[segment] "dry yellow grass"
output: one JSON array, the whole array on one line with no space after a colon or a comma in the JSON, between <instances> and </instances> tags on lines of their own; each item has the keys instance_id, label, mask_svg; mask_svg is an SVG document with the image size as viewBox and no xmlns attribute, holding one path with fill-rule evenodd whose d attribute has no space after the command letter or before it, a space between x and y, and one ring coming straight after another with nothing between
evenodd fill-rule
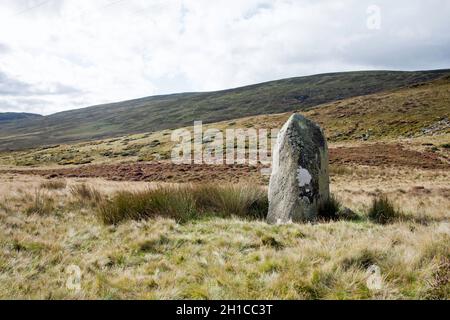
<instances>
[{"instance_id":1,"label":"dry yellow grass","mask_svg":"<svg viewBox=\"0 0 450 320\"><path fill-rule=\"evenodd\" d=\"M145 221L127 221L115 226L106 226L97 220L91 202L81 201L70 192L71 188L84 184L94 188L103 195L111 195L120 190L144 190L150 186L146 183L111 182L98 179L66 179L67 188L44 190L53 202L53 209L44 215L25 211L34 200L36 192L46 180L38 177L5 175L0 176L0 298L85 299L186 299L254 299L449 299L450 221L449 172L348 168L333 176L332 189L345 205L364 215L373 197L381 193L386 194L408 214L418 219L409 219L384 226L372 223L364 217L358 221L345 221L315 224L271 226L263 222L213 218L178 224L173 220L157 218Z\"/></svg>"},{"instance_id":2,"label":"dry yellow grass","mask_svg":"<svg viewBox=\"0 0 450 320\"><path fill-rule=\"evenodd\" d=\"M355 166L351 167L344 167L343 173L332 176L331 181L331 186L332 192L339 195L342 201L348 206L356 210L362 211L366 211L373 197L381 195L386 195L392 200L401 208L403 212L412 214L416 216L422 216L431 217L437 219L448 219L450 215L450 172L446 171L432 170L425 170L406 168L402 169L394 168L383 168Z\"/></svg>"}]
</instances>

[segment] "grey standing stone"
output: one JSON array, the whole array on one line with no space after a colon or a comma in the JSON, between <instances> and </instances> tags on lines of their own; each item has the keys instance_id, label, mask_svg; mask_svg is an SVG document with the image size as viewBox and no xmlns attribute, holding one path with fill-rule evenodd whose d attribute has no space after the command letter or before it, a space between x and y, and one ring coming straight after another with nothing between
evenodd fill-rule
<instances>
[{"instance_id":1,"label":"grey standing stone","mask_svg":"<svg viewBox=\"0 0 450 320\"><path fill-rule=\"evenodd\" d=\"M322 130L319 126L310 120L298 114L293 114L279 133L276 146L273 155L273 163L269 189L269 210L267 221L273 224L284 224L294 222L314 221L317 217L319 204L329 199L328 149L326 139Z\"/></svg>"}]
</instances>

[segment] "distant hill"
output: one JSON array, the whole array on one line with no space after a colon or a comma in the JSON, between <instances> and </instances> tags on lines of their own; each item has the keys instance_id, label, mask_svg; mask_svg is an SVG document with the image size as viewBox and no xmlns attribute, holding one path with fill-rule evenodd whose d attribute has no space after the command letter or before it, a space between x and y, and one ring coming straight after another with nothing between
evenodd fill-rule
<instances>
[{"instance_id":1,"label":"distant hill","mask_svg":"<svg viewBox=\"0 0 450 320\"><path fill-rule=\"evenodd\" d=\"M122 135L171 129L191 125L194 120L201 120L206 123L242 118L248 116L279 113L297 110L305 111L319 105L358 96L362 96L425 83L450 74L450 70L436 70L434 71L402 72L388 71L368 71L325 74L280 80L223 91L199 93L186 93L157 96L63 112L40 118L3 124L0 128L0 150L12 150L30 148L38 146L85 141L114 137Z\"/></svg>"},{"instance_id":2,"label":"distant hill","mask_svg":"<svg viewBox=\"0 0 450 320\"><path fill-rule=\"evenodd\" d=\"M8 122L26 120L36 120L42 118L43 118L43 116L38 114L28 113L18 113L9 112L5 113L0 113L0 123L4 124L4 123Z\"/></svg>"},{"instance_id":3,"label":"distant hill","mask_svg":"<svg viewBox=\"0 0 450 320\"><path fill-rule=\"evenodd\" d=\"M356 97L320 105L302 114L320 124L324 130L331 148L348 145L352 148L367 140L364 146L384 144L392 146L389 153L401 143L415 150L429 150L428 156L421 165L425 166L439 156L445 163L450 161L448 147L450 140L450 75L427 83L370 95ZM120 137L73 144L63 144L37 148L30 150L11 152L0 152L0 167L4 165L8 166L77 165L91 163L108 163L146 161L170 159L175 142L171 141L170 129L156 132L127 135ZM293 112L252 116L204 125L204 130L214 128L223 131L235 128L249 128L258 129L281 128ZM374 154L374 161L384 154L377 147ZM358 157L359 149L352 149L351 157ZM187 129L192 131L192 124Z\"/></svg>"}]
</instances>

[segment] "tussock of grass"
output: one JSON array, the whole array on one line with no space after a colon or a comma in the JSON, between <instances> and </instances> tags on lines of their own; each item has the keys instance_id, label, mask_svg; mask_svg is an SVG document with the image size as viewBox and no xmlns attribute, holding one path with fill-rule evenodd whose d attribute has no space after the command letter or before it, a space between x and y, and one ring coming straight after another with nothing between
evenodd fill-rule
<instances>
[{"instance_id":1,"label":"tussock of grass","mask_svg":"<svg viewBox=\"0 0 450 320\"><path fill-rule=\"evenodd\" d=\"M44 189L52 190L56 190L65 189L67 185L67 182L64 180L51 180L41 183L40 187Z\"/></svg>"},{"instance_id":2,"label":"tussock of grass","mask_svg":"<svg viewBox=\"0 0 450 320\"><path fill-rule=\"evenodd\" d=\"M378 264L382 257L382 253L371 250L365 249L356 252L342 259L341 264L344 270L348 270L352 267L361 269L365 270L369 268L370 266Z\"/></svg>"},{"instance_id":3,"label":"tussock of grass","mask_svg":"<svg viewBox=\"0 0 450 320\"><path fill-rule=\"evenodd\" d=\"M39 241L28 241L17 239L13 239L11 245L11 246L14 251L20 252L39 253L42 251L48 250L50 247L50 245Z\"/></svg>"},{"instance_id":4,"label":"tussock of grass","mask_svg":"<svg viewBox=\"0 0 450 320\"><path fill-rule=\"evenodd\" d=\"M99 203L103 198L101 193L93 187L85 184L81 184L79 185L75 185L70 188L70 192L74 198L78 200L79 202L84 203L89 202L87 203L95 204Z\"/></svg>"},{"instance_id":5,"label":"tussock of grass","mask_svg":"<svg viewBox=\"0 0 450 320\"><path fill-rule=\"evenodd\" d=\"M392 223L399 220L403 215L397 210L392 202L386 196L382 196L374 199L368 213L369 218L374 222L381 224L387 224Z\"/></svg>"},{"instance_id":6,"label":"tussock of grass","mask_svg":"<svg viewBox=\"0 0 450 320\"><path fill-rule=\"evenodd\" d=\"M261 241L263 245L269 247L274 248L278 250L283 249L284 245L273 237L269 236L265 236L261 238Z\"/></svg>"},{"instance_id":7,"label":"tussock of grass","mask_svg":"<svg viewBox=\"0 0 450 320\"><path fill-rule=\"evenodd\" d=\"M266 217L268 207L268 202L266 192L258 187L243 185L220 185L205 185L160 186L156 188L138 192L120 192L114 195L112 199L103 201L98 207L98 215L105 224L116 224L125 220L137 220L158 217L171 218L181 222L211 215L223 217L235 216L243 218L258 219Z\"/></svg>"},{"instance_id":8,"label":"tussock of grass","mask_svg":"<svg viewBox=\"0 0 450 320\"><path fill-rule=\"evenodd\" d=\"M55 200L47 194L40 189L37 189L32 199L31 203L29 203L25 209L25 214L30 214L47 215L51 213L55 210Z\"/></svg>"},{"instance_id":9,"label":"tussock of grass","mask_svg":"<svg viewBox=\"0 0 450 320\"><path fill-rule=\"evenodd\" d=\"M340 202L335 195L330 195L330 197L325 201L320 204L318 210L318 218L321 220L332 221L339 220L339 212L342 206Z\"/></svg>"},{"instance_id":10,"label":"tussock of grass","mask_svg":"<svg viewBox=\"0 0 450 320\"><path fill-rule=\"evenodd\" d=\"M164 249L164 246L170 243L170 239L163 235L159 235L159 236L146 240L138 244L138 250L139 252L150 253L159 253L164 252L163 247Z\"/></svg>"},{"instance_id":11,"label":"tussock of grass","mask_svg":"<svg viewBox=\"0 0 450 320\"><path fill-rule=\"evenodd\" d=\"M201 211L210 211L224 217L235 216L244 218L263 219L266 217L269 205L266 191L260 187L243 184L237 185L228 184L220 186L209 184L197 185L188 187L194 196L197 207Z\"/></svg>"},{"instance_id":12,"label":"tussock of grass","mask_svg":"<svg viewBox=\"0 0 450 320\"><path fill-rule=\"evenodd\" d=\"M7 213L10 212L10 207L7 199L0 199L0 211L3 211Z\"/></svg>"},{"instance_id":13,"label":"tussock of grass","mask_svg":"<svg viewBox=\"0 0 450 320\"><path fill-rule=\"evenodd\" d=\"M126 220L138 220L161 216L174 219L178 221L185 221L195 215L195 205L193 195L188 192L185 188L177 187L162 187L154 189L149 189L145 191L137 192L122 191L113 196L112 200L105 200L99 204L98 210L98 214L103 223L108 224L116 224Z\"/></svg>"}]
</instances>

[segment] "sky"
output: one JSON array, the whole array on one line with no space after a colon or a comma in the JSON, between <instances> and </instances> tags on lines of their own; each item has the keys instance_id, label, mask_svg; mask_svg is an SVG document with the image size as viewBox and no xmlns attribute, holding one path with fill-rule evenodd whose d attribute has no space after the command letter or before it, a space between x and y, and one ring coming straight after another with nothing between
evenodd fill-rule
<instances>
[{"instance_id":1,"label":"sky","mask_svg":"<svg viewBox=\"0 0 450 320\"><path fill-rule=\"evenodd\" d=\"M330 72L361 70L420 70L450 68L450 1L442 0L245 0L0 0L0 112L32 112L46 115L70 109L154 95L182 92L219 90L284 78Z\"/></svg>"}]
</instances>

